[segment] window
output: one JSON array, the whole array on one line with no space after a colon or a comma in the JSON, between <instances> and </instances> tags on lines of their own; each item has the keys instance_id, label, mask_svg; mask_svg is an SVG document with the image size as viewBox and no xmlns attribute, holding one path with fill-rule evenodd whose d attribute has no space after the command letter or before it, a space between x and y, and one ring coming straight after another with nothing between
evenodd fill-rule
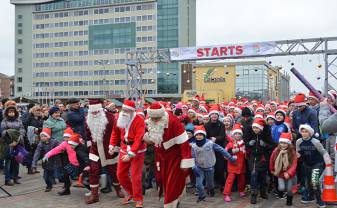
<instances>
[{"instance_id":1,"label":"window","mask_svg":"<svg viewBox=\"0 0 337 208\"><path fill-rule=\"evenodd\" d=\"M17 91L20 92L22 92L22 87L17 87Z\"/></svg>"},{"instance_id":2,"label":"window","mask_svg":"<svg viewBox=\"0 0 337 208\"><path fill-rule=\"evenodd\" d=\"M18 27L22 27L23 24L22 23L18 23Z\"/></svg>"},{"instance_id":3,"label":"window","mask_svg":"<svg viewBox=\"0 0 337 208\"><path fill-rule=\"evenodd\" d=\"M22 44L23 42L23 40L21 39L19 39L17 40L18 44Z\"/></svg>"},{"instance_id":4,"label":"window","mask_svg":"<svg viewBox=\"0 0 337 208\"><path fill-rule=\"evenodd\" d=\"M22 58L18 58L18 63L22 63Z\"/></svg>"},{"instance_id":5,"label":"window","mask_svg":"<svg viewBox=\"0 0 337 208\"><path fill-rule=\"evenodd\" d=\"M18 73L22 73L23 72L22 68L18 68Z\"/></svg>"},{"instance_id":6,"label":"window","mask_svg":"<svg viewBox=\"0 0 337 208\"><path fill-rule=\"evenodd\" d=\"M18 17L17 15L18 19L22 19L23 17L23 15L18 15Z\"/></svg>"},{"instance_id":7,"label":"window","mask_svg":"<svg viewBox=\"0 0 337 208\"><path fill-rule=\"evenodd\" d=\"M22 49L18 49L18 54L22 54Z\"/></svg>"},{"instance_id":8,"label":"window","mask_svg":"<svg viewBox=\"0 0 337 208\"><path fill-rule=\"evenodd\" d=\"M18 35L19 33L21 36L22 32L22 29L19 29L18 31Z\"/></svg>"},{"instance_id":9,"label":"window","mask_svg":"<svg viewBox=\"0 0 337 208\"><path fill-rule=\"evenodd\" d=\"M22 77L17 77L17 81L18 83L22 83Z\"/></svg>"}]
</instances>

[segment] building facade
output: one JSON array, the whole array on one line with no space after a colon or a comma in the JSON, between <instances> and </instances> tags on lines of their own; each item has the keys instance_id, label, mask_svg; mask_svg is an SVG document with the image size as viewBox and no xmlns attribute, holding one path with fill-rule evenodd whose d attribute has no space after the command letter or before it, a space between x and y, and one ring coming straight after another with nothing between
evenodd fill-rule
<instances>
[{"instance_id":1,"label":"building facade","mask_svg":"<svg viewBox=\"0 0 337 208\"><path fill-rule=\"evenodd\" d=\"M0 98L9 98L14 96L12 89L13 83L13 77L8 76L2 73L0 73Z\"/></svg>"},{"instance_id":2,"label":"building facade","mask_svg":"<svg viewBox=\"0 0 337 208\"><path fill-rule=\"evenodd\" d=\"M193 80L192 86L192 90L185 90L183 96L183 100L186 101L193 98L196 94L202 94L211 102L216 102L229 101L234 97L245 97L251 99L256 99L266 101L273 100L284 101L289 100L289 86L290 76L282 72L279 67L275 67L264 61L244 61L242 62L237 62L197 64L193 67L193 71L191 75L187 72L187 78ZM185 66L184 71L189 68Z\"/></svg>"},{"instance_id":3,"label":"building facade","mask_svg":"<svg viewBox=\"0 0 337 208\"><path fill-rule=\"evenodd\" d=\"M127 88L126 53L132 50L145 50L163 48L195 46L195 16L196 4L195 0L57 0L11 0L11 4L15 4L15 69L16 83L15 92L17 96L24 96L36 99L51 98L66 98L75 97L84 98L105 97L114 98L123 97ZM179 94L181 77L179 64L153 64L142 65L144 73L142 82L143 88L149 96L175 96Z\"/></svg>"}]
</instances>

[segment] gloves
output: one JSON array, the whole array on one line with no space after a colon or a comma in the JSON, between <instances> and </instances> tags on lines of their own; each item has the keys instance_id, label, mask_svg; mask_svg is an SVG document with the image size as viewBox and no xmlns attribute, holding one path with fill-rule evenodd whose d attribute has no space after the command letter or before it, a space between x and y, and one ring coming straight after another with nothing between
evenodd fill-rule
<instances>
[{"instance_id":1,"label":"gloves","mask_svg":"<svg viewBox=\"0 0 337 208\"><path fill-rule=\"evenodd\" d=\"M256 142L255 140L251 140L250 142L249 140L249 145L252 146L254 146Z\"/></svg>"},{"instance_id":2,"label":"gloves","mask_svg":"<svg viewBox=\"0 0 337 208\"><path fill-rule=\"evenodd\" d=\"M109 154L112 155L116 152L114 151L115 147L111 145L109 145Z\"/></svg>"},{"instance_id":3,"label":"gloves","mask_svg":"<svg viewBox=\"0 0 337 208\"><path fill-rule=\"evenodd\" d=\"M232 153L238 153L239 152L239 148L233 148L232 151Z\"/></svg>"},{"instance_id":4,"label":"gloves","mask_svg":"<svg viewBox=\"0 0 337 208\"><path fill-rule=\"evenodd\" d=\"M262 140L259 141L260 145L260 146L265 147L266 145L266 143Z\"/></svg>"},{"instance_id":5,"label":"gloves","mask_svg":"<svg viewBox=\"0 0 337 208\"><path fill-rule=\"evenodd\" d=\"M46 156L44 156L42 160L42 162L48 162L48 157Z\"/></svg>"},{"instance_id":6,"label":"gloves","mask_svg":"<svg viewBox=\"0 0 337 208\"><path fill-rule=\"evenodd\" d=\"M233 163L235 163L237 159L237 156L233 156L229 158L229 161Z\"/></svg>"}]
</instances>

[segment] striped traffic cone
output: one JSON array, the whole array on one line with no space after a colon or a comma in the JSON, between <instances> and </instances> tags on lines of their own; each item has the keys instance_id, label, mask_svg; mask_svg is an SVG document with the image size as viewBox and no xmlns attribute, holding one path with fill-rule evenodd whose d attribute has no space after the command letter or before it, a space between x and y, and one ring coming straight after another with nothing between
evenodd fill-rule
<instances>
[{"instance_id":1,"label":"striped traffic cone","mask_svg":"<svg viewBox=\"0 0 337 208\"><path fill-rule=\"evenodd\" d=\"M337 202L336 192L336 188L335 188L333 172L332 168L332 164L327 164L326 167L326 173L324 177L323 189L322 196L322 201L327 202Z\"/></svg>"}]
</instances>

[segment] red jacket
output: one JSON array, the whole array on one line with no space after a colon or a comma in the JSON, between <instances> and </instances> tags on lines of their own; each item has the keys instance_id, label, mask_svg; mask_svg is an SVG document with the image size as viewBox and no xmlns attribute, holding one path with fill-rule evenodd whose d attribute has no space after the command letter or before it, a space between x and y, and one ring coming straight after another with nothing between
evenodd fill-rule
<instances>
[{"instance_id":1,"label":"red jacket","mask_svg":"<svg viewBox=\"0 0 337 208\"><path fill-rule=\"evenodd\" d=\"M143 141L143 137L145 132L145 122L143 118L139 115L135 115L132 119L129 128L127 129L117 127L117 122L115 122L113 129L113 131L110 138L110 145L115 146L113 147L118 146L119 142L120 143L121 151L130 154L134 156L138 153L141 153L146 151L146 145ZM126 143L133 143L128 145ZM129 145L129 150L128 148Z\"/></svg>"},{"instance_id":2,"label":"red jacket","mask_svg":"<svg viewBox=\"0 0 337 208\"><path fill-rule=\"evenodd\" d=\"M246 155L244 141L242 140L238 141L238 142L233 139L229 139L229 143L227 144L225 149L233 156L237 156L237 160L235 163L229 162L227 162L227 169L228 173L230 173L241 174L246 172L246 164L245 157ZM239 152L235 153L232 152L233 147L234 148L239 148Z\"/></svg>"},{"instance_id":3,"label":"red jacket","mask_svg":"<svg viewBox=\"0 0 337 208\"><path fill-rule=\"evenodd\" d=\"M279 177L285 179L284 174L286 172L287 172L290 178L293 178L295 176L296 172L297 164L297 159L296 152L297 151L293 150L292 155L293 161L288 168L288 170L286 171L281 171L277 177ZM275 161L279 153L279 149L277 148L275 148L272 153L270 160L269 167L271 172L274 172L275 170L274 165L275 167Z\"/></svg>"}]
</instances>

